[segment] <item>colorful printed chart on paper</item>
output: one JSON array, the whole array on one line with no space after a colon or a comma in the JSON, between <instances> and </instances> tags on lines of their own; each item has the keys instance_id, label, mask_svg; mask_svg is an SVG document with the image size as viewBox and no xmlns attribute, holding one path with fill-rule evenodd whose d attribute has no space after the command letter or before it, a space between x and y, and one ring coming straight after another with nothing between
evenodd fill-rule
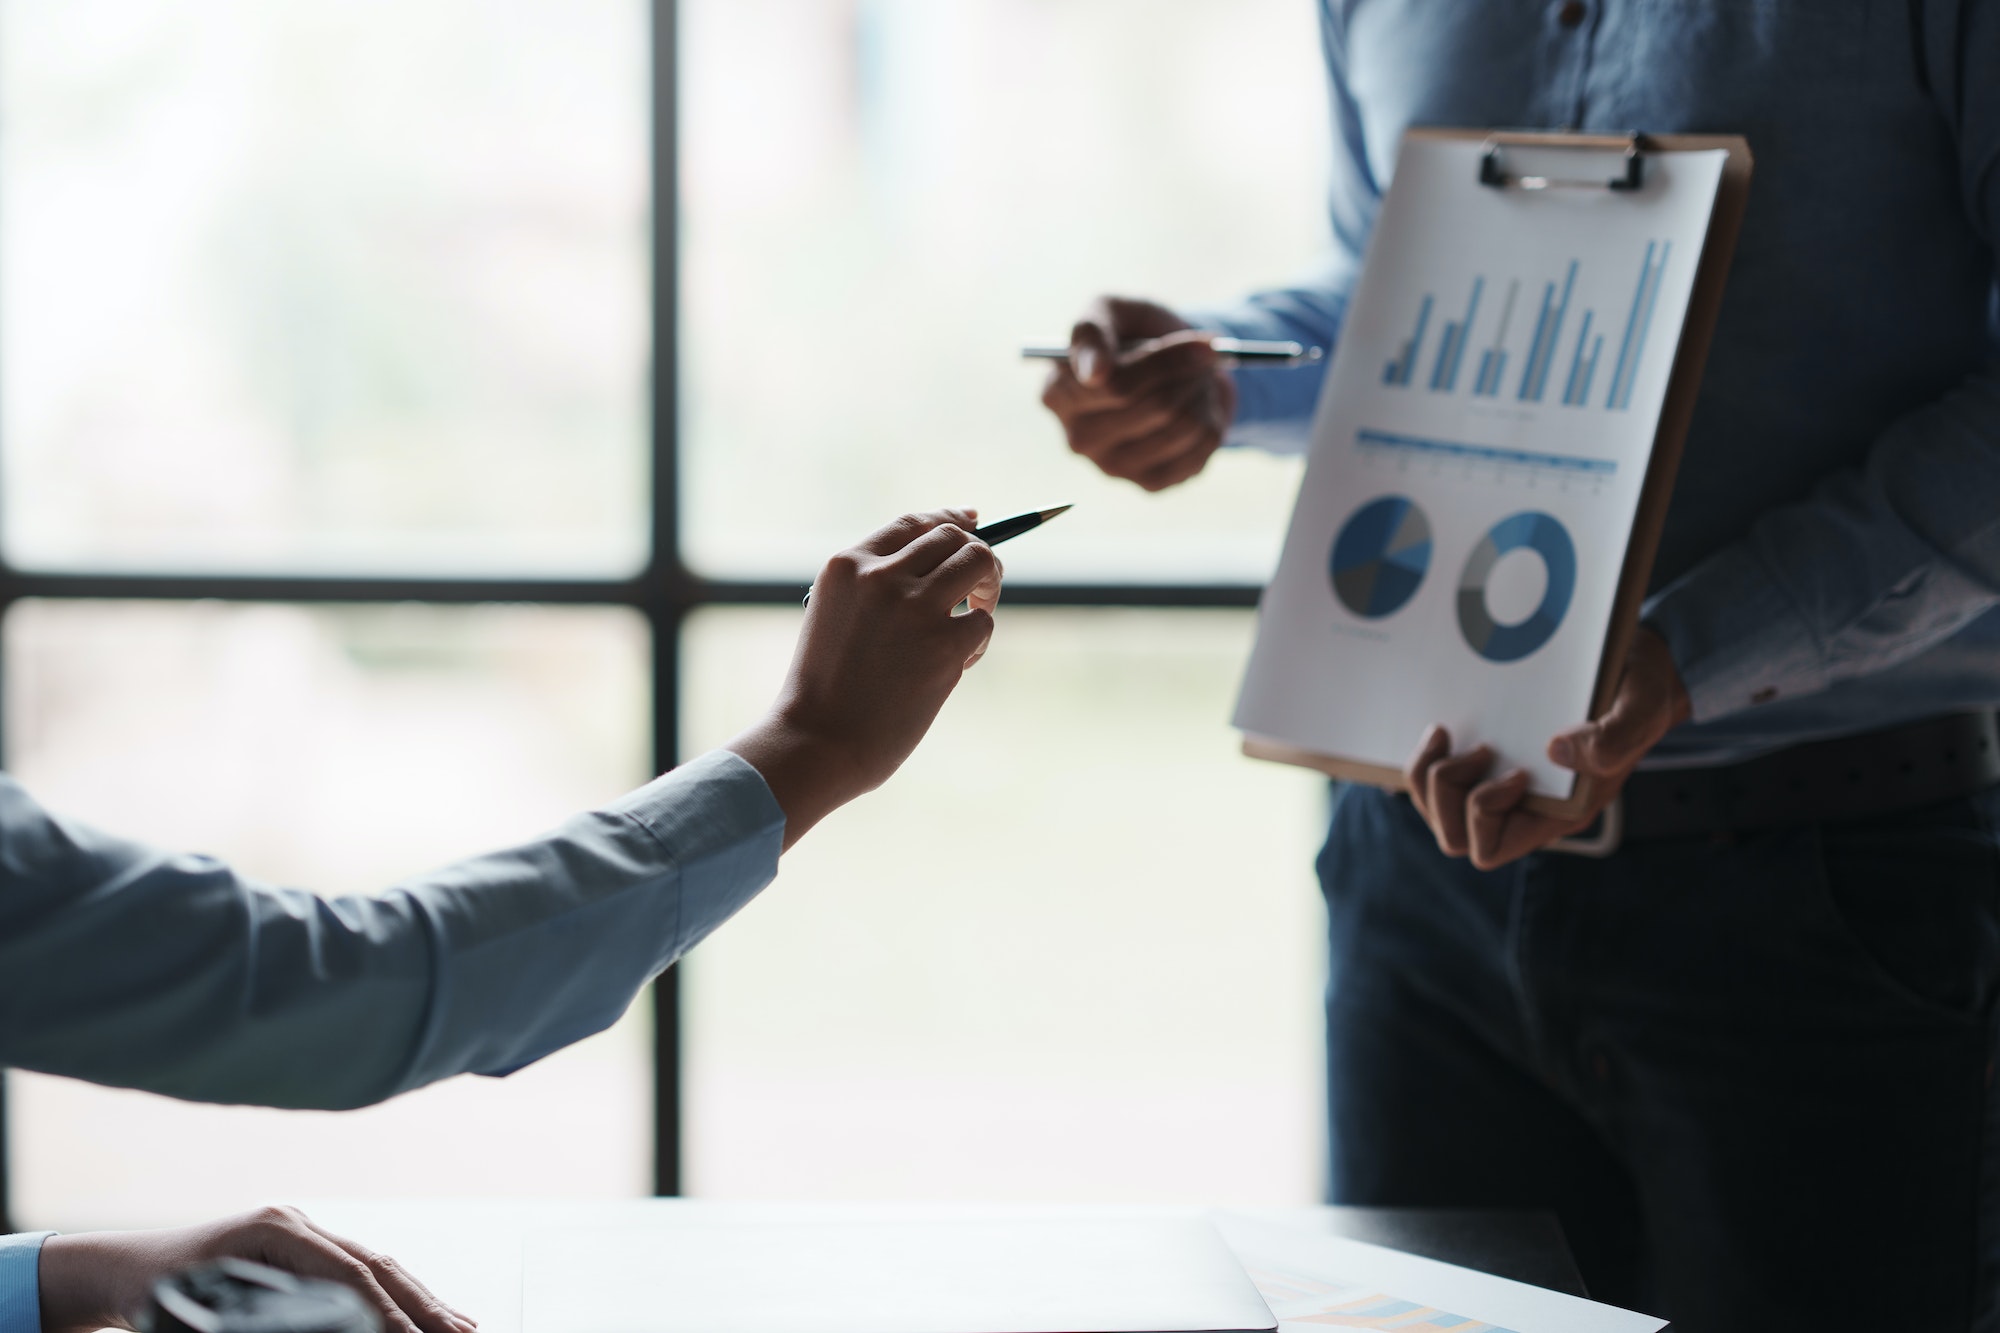
<instances>
[{"instance_id":1,"label":"colorful printed chart on paper","mask_svg":"<svg viewBox=\"0 0 2000 1333\"><path fill-rule=\"evenodd\" d=\"M1480 141L1413 138L1405 142L1328 375L1310 459L1278 571L1268 591L1235 722L1244 732L1305 750L1399 768L1433 722L1447 725L1459 744L1491 743L1505 766L1528 767L1540 792L1567 796L1571 777L1545 759L1547 739L1586 718L1623 563L1725 162L1722 151L1649 155L1641 189L1511 190L1480 184Z\"/></svg>"},{"instance_id":2,"label":"colorful printed chart on paper","mask_svg":"<svg viewBox=\"0 0 2000 1333\"><path fill-rule=\"evenodd\" d=\"M1359 1285L1340 1285L1288 1273L1251 1268L1250 1275L1272 1310L1281 1322L1344 1328L1411 1330L1421 1333L1515 1333L1494 1324L1458 1315Z\"/></svg>"}]
</instances>

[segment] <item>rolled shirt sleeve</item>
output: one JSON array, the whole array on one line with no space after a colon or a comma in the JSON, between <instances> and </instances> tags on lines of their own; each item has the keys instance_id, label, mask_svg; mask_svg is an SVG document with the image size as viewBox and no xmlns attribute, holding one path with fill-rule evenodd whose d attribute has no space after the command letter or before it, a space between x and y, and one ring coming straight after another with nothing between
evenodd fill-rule
<instances>
[{"instance_id":1,"label":"rolled shirt sleeve","mask_svg":"<svg viewBox=\"0 0 2000 1333\"><path fill-rule=\"evenodd\" d=\"M41 1333L39 1294L39 1261L42 1244L53 1232L38 1232L21 1234L0 1235L0 1333Z\"/></svg>"},{"instance_id":2,"label":"rolled shirt sleeve","mask_svg":"<svg viewBox=\"0 0 2000 1333\"><path fill-rule=\"evenodd\" d=\"M1760 519L1746 538L1721 549L1650 599L1644 619L1667 639L1700 723L1723 718L1748 708L1817 693L1842 680L1878 673L1929 650L2000 604L2000 375L1988 374L1899 422L1876 446L1864 467L1838 473L1821 484L1807 501L1773 510Z\"/></svg>"},{"instance_id":3,"label":"rolled shirt sleeve","mask_svg":"<svg viewBox=\"0 0 2000 1333\"><path fill-rule=\"evenodd\" d=\"M328 1109L363 1106L465 1071L501 1076L612 1024L648 983L775 878L785 818L760 775L736 754L717 752L687 763L620 801L570 820L546 836L403 882L377 895L325 898L244 878L212 858L162 853L47 814L12 779L0 778L0 1064L201 1101Z\"/></svg>"}]
</instances>

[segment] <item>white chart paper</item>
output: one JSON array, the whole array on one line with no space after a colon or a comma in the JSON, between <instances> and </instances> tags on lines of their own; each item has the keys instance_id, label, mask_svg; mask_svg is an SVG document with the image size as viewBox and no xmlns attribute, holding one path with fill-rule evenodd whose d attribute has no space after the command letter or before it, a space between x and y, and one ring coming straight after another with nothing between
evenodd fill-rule
<instances>
[{"instance_id":1,"label":"white chart paper","mask_svg":"<svg viewBox=\"0 0 2000 1333\"><path fill-rule=\"evenodd\" d=\"M1549 737L1586 719L1632 526L1727 154L1720 151L1650 155L1642 190L1518 190L1481 186L1477 140L1406 140L1338 346L1314 428L1312 452L1278 571L1263 600L1258 635L1234 722L1243 732L1314 752L1400 768L1432 722L1448 726L1458 747L1491 743L1505 768L1526 766L1539 793L1567 797L1573 778L1544 757Z\"/></svg>"}]
</instances>

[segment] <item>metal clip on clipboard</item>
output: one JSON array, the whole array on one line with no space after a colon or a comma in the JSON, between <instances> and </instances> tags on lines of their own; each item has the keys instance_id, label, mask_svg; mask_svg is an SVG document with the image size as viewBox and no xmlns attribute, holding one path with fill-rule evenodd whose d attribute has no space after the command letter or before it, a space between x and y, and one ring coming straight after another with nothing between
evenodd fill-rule
<instances>
[{"instance_id":1,"label":"metal clip on clipboard","mask_svg":"<svg viewBox=\"0 0 2000 1333\"><path fill-rule=\"evenodd\" d=\"M1616 177L1560 177L1529 173L1509 173L1503 159L1503 149L1511 142L1525 146L1531 141L1498 134L1486 139L1480 161L1479 183L1490 188L1541 191L1556 189L1603 190L1625 193L1636 192L1644 186L1644 137L1637 133L1620 137L1606 137L1551 146L1544 138L1531 144L1536 151L1575 150L1594 152L1622 152L1624 172ZM1584 834L1560 839L1544 849L1549 852L1599 859L1615 854L1623 842L1622 804L1615 798Z\"/></svg>"},{"instance_id":2,"label":"metal clip on clipboard","mask_svg":"<svg viewBox=\"0 0 2000 1333\"><path fill-rule=\"evenodd\" d=\"M1515 188L1530 192L1557 189L1607 190L1618 192L1635 192L1643 187L1646 143L1643 135L1636 133L1622 136L1604 136L1576 140L1559 145L1550 145L1544 136L1493 135L1486 139L1480 162L1480 184L1497 189ZM1553 151L1623 152L1624 174L1609 178L1567 178L1540 174L1507 172L1502 151L1511 144L1540 152Z\"/></svg>"}]
</instances>

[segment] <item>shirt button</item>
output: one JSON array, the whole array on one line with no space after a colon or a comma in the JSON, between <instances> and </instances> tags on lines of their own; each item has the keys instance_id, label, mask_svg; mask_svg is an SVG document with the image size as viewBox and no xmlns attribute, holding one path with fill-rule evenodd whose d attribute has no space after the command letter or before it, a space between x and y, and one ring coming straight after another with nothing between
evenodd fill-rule
<instances>
[{"instance_id":1,"label":"shirt button","mask_svg":"<svg viewBox=\"0 0 2000 1333\"><path fill-rule=\"evenodd\" d=\"M1566 0L1557 11L1557 21L1565 28L1574 29L1580 26L1588 15L1588 6L1581 0Z\"/></svg>"}]
</instances>

